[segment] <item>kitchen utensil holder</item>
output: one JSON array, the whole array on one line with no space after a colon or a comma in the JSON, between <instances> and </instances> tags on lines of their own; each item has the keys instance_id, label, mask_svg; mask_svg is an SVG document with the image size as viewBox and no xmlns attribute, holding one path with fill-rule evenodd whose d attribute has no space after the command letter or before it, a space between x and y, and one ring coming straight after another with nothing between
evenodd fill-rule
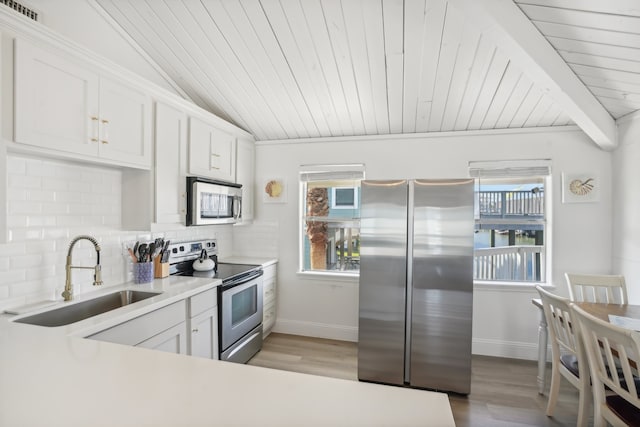
<instances>
[{"instance_id":1,"label":"kitchen utensil holder","mask_svg":"<svg viewBox=\"0 0 640 427\"><path fill-rule=\"evenodd\" d=\"M133 273L134 283L139 284L152 282L154 278L154 262L139 262L133 264Z\"/></svg>"},{"instance_id":2,"label":"kitchen utensil holder","mask_svg":"<svg viewBox=\"0 0 640 427\"><path fill-rule=\"evenodd\" d=\"M169 264L170 263L166 262L165 263L161 262L160 257L156 257L153 262L154 266L155 275L153 276L156 278L164 278L169 276Z\"/></svg>"}]
</instances>

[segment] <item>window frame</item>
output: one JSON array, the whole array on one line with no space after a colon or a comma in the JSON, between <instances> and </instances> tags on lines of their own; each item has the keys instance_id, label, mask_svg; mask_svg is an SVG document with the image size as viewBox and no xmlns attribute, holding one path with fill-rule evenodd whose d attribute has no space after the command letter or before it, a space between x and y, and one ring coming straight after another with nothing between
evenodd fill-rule
<instances>
[{"instance_id":1,"label":"window frame","mask_svg":"<svg viewBox=\"0 0 640 427\"><path fill-rule=\"evenodd\" d=\"M544 264L544 272L539 281L525 280L498 280L476 279L474 270L474 284L496 289L509 287L516 288L531 288L537 285L545 286L551 283L553 275L552 251L553 245L553 220L552 216L553 208L553 177L550 159L536 159L532 160L518 160L469 162L469 175L475 179L477 188L480 190L483 171L488 172L484 178L502 179L534 177L542 179L544 187L544 213L542 219L532 221L543 226L543 246ZM515 220L509 221L491 220L491 223L503 222L507 225L516 224ZM474 227L484 220L474 215ZM475 209L479 209L477 197L474 196ZM476 256L474 243L474 265Z\"/></svg>"},{"instance_id":2,"label":"window frame","mask_svg":"<svg viewBox=\"0 0 640 427\"><path fill-rule=\"evenodd\" d=\"M327 223L342 224L356 223L358 227L342 227L346 228L360 228L360 210L359 182L365 179L365 171L364 164L338 164L334 165L301 165L299 175L299 198L298 207L299 213L298 236L298 265L297 274L302 277L310 278L317 277L332 279L339 281L359 281L359 270L319 270L305 269L305 241L308 237L306 231L306 223L309 218L323 218L328 219ZM360 174L357 186L343 185L327 188L353 188L355 192L354 196L355 206L335 207L334 198L335 194L327 194L330 199L329 208L339 210L358 210L358 217L348 217L343 218L337 217L317 217L307 216L307 207L306 196L308 182L314 182L314 180L304 178L316 172L330 174L335 171L337 177L343 173ZM337 181L344 181L348 178L334 178L332 179L319 179L315 182L336 180Z\"/></svg>"}]
</instances>

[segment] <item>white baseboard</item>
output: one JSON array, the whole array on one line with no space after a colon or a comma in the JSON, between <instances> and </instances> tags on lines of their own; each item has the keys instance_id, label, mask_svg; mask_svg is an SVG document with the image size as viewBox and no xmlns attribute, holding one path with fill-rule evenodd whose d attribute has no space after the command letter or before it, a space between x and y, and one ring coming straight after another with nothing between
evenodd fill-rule
<instances>
[{"instance_id":1,"label":"white baseboard","mask_svg":"<svg viewBox=\"0 0 640 427\"><path fill-rule=\"evenodd\" d=\"M340 325L284 319L278 318L273 329L273 332L305 336L338 340L345 341L357 342L358 338L358 328Z\"/></svg>"},{"instance_id":2,"label":"white baseboard","mask_svg":"<svg viewBox=\"0 0 640 427\"><path fill-rule=\"evenodd\" d=\"M358 340L358 328L339 325L286 319L277 319L273 332L337 340L355 342ZM529 360L538 360L538 348L537 343L533 343L510 341L504 341L474 338L472 342L472 354L499 357ZM548 356L547 360L551 360Z\"/></svg>"},{"instance_id":3,"label":"white baseboard","mask_svg":"<svg viewBox=\"0 0 640 427\"><path fill-rule=\"evenodd\" d=\"M509 341L504 341L485 339L480 339L474 338L472 342L472 354L519 359L530 360L538 360L538 347L537 343L533 343ZM550 352L548 348L548 353L547 360L550 360L549 356Z\"/></svg>"}]
</instances>

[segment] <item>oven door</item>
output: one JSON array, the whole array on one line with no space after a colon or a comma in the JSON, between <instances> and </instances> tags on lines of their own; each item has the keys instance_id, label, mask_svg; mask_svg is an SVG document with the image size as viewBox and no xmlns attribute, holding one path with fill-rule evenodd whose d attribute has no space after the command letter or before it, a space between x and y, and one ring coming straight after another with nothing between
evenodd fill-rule
<instances>
[{"instance_id":1,"label":"oven door","mask_svg":"<svg viewBox=\"0 0 640 427\"><path fill-rule=\"evenodd\" d=\"M263 313L263 279L261 274L260 276L252 278L245 282L232 287L223 286L221 292L220 326L221 332L221 353L226 350L237 341L253 330L262 323Z\"/></svg>"}]
</instances>

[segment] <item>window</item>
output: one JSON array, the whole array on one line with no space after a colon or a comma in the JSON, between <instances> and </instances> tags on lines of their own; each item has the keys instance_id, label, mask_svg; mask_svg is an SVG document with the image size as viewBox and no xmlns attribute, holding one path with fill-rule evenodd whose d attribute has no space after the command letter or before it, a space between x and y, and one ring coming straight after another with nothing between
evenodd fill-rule
<instances>
[{"instance_id":1,"label":"window","mask_svg":"<svg viewBox=\"0 0 640 427\"><path fill-rule=\"evenodd\" d=\"M301 195L300 200L300 272L359 275L360 226L360 202L359 197L360 183L364 176L364 165L308 165L301 167L300 176Z\"/></svg>"},{"instance_id":2,"label":"window","mask_svg":"<svg viewBox=\"0 0 640 427\"><path fill-rule=\"evenodd\" d=\"M331 209L355 209L359 206L358 195L358 187L333 187L331 193Z\"/></svg>"},{"instance_id":3,"label":"window","mask_svg":"<svg viewBox=\"0 0 640 427\"><path fill-rule=\"evenodd\" d=\"M548 206L547 190L550 177L550 161L545 160L490 162L470 162L470 175L476 178L475 200L474 275L474 279L481 281L536 282L546 282L547 271L550 271L546 248L549 238L547 218Z\"/></svg>"}]
</instances>

